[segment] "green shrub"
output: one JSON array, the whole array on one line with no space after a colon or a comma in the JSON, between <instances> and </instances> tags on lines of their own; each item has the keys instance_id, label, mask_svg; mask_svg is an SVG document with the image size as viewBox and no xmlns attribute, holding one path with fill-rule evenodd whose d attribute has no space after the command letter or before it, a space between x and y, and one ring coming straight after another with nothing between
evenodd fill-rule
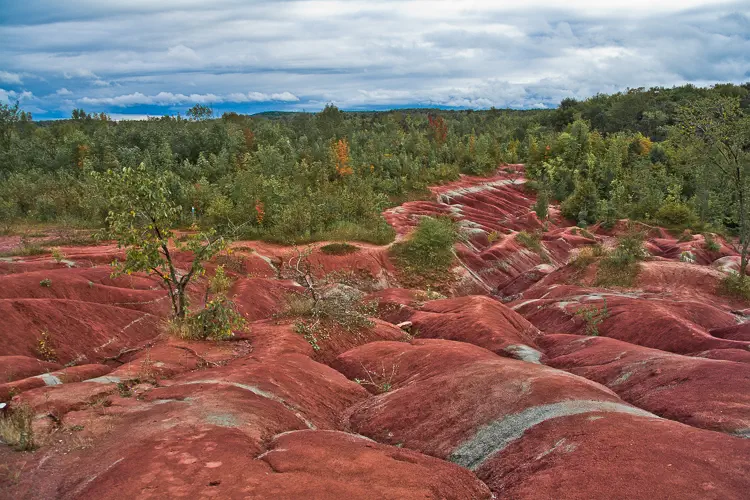
<instances>
[{"instance_id":1,"label":"green shrub","mask_svg":"<svg viewBox=\"0 0 750 500\"><path fill-rule=\"evenodd\" d=\"M51 283L51 279L47 278L40 280L40 286L45 287L51 287L52 281Z\"/></svg>"},{"instance_id":2,"label":"green shrub","mask_svg":"<svg viewBox=\"0 0 750 500\"><path fill-rule=\"evenodd\" d=\"M644 235L639 233L629 233L618 238L618 244L608 258L618 264L628 264L637 262L645 259L647 253L643 246L644 239Z\"/></svg>"},{"instance_id":3,"label":"green shrub","mask_svg":"<svg viewBox=\"0 0 750 500\"><path fill-rule=\"evenodd\" d=\"M589 179L579 178L575 184L575 189L572 195L563 201L561 205L561 211L564 217L577 221L580 224L592 224L596 222L597 218L597 211L599 200L597 189L595 184Z\"/></svg>"},{"instance_id":4,"label":"green shrub","mask_svg":"<svg viewBox=\"0 0 750 500\"><path fill-rule=\"evenodd\" d=\"M711 233L705 233L704 235L705 243L704 243L706 250L712 252L716 252L720 251L721 247L719 243L715 239L714 235Z\"/></svg>"},{"instance_id":5,"label":"green shrub","mask_svg":"<svg viewBox=\"0 0 750 500\"><path fill-rule=\"evenodd\" d=\"M36 243L32 243L22 238L21 246L5 251L0 252L0 257L25 257L45 254L50 251Z\"/></svg>"},{"instance_id":6,"label":"green shrub","mask_svg":"<svg viewBox=\"0 0 750 500\"><path fill-rule=\"evenodd\" d=\"M604 287L613 286L632 287L640 271L640 267L639 262L645 258L647 254L643 246L643 235L636 233L630 233L619 238L617 247L604 258L600 262L595 281L595 285Z\"/></svg>"},{"instance_id":7,"label":"green shrub","mask_svg":"<svg viewBox=\"0 0 750 500\"><path fill-rule=\"evenodd\" d=\"M608 287L612 286L627 287L632 287L640 271L640 267L637 262L629 263L622 263L610 258L605 258L599 264L594 284L597 286Z\"/></svg>"},{"instance_id":8,"label":"green shrub","mask_svg":"<svg viewBox=\"0 0 750 500\"><path fill-rule=\"evenodd\" d=\"M299 320L294 323L293 329L297 334L302 335L305 340L310 344L315 352L322 350L319 344L319 339L326 339L330 337L330 335L327 331L322 330L319 323L305 321L303 320Z\"/></svg>"},{"instance_id":9,"label":"green shrub","mask_svg":"<svg viewBox=\"0 0 750 500\"><path fill-rule=\"evenodd\" d=\"M392 245L392 251L398 262L404 266L416 271L426 271L446 269L452 265L454 257L453 246L458 239L458 235L455 224L449 218L443 217L436 218L424 217L420 222L417 228L408 240Z\"/></svg>"},{"instance_id":10,"label":"green shrub","mask_svg":"<svg viewBox=\"0 0 750 500\"><path fill-rule=\"evenodd\" d=\"M725 295L732 297L746 300L750 300L750 278L737 272L729 272L721 281L719 287L719 292Z\"/></svg>"},{"instance_id":11,"label":"green shrub","mask_svg":"<svg viewBox=\"0 0 750 500\"><path fill-rule=\"evenodd\" d=\"M354 253L359 251L359 247L343 242L339 243L333 243L325 245L320 247L320 251L328 255L345 255Z\"/></svg>"},{"instance_id":12,"label":"green shrub","mask_svg":"<svg viewBox=\"0 0 750 500\"><path fill-rule=\"evenodd\" d=\"M532 208L537 216L538 220L544 222L547 220L549 213L548 209L549 205L549 193L546 189L542 189L544 190L539 191L536 201Z\"/></svg>"},{"instance_id":13,"label":"green shrub","mask_svg":"<svg viewBox=\"0 0 750 500\"><path fill-rule=\"evenodd\" d=\"M697 217L693 210L687 205L678 201L667 201L659 208L655 215L656 220L661 224L668 227L685 227L695 223L697 219Z\"/></svg>"},{"instance_id":14,"label":"green shrub","mask_svg":"<svg viewBox=\"0 0 750 500\"><path fill-rule=\"evenodd\" d=\"M209 281L208 289L211 293L220 294L226 294L231 286L233 280L228 276L226 275L223 264L216 267L214 276Z\"/></svg>"},{"instance_id":15,"label":"green shrub","mask_svg":"<svg viewBox=\"0 0 750 500\"><path fill-rule=\"evenodd\" d=\"M225 340L233 336L235 331L242 331L247 323L237 310L233 302L224 296L220 295L207 302L205 308L195 313L189 313L183 318L174 318L170 323L170 330L179 337L191 340Z\"/></svg>"}]
</instances>

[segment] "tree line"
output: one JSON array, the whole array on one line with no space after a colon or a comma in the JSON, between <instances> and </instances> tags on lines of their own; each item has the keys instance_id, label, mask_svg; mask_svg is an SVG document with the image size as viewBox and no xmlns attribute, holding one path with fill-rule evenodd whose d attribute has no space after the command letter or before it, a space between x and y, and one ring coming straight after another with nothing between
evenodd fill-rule
<instances>
[{"instance_id":1,"label":"tree line","mask_svg":"<svg viewBox=\"0 0 750 500\"><path fill-rule=\"evenodd\" d=\"M536 189L540 198L561 202L564 215L579 224L608 223L623 217L675 227L722 230L741 235L748 233L746 173L750 146L748 119L750 84L639 89L582 100L564 99L557 109L458 111L416 109L384 112L343 112L330 104L320 113L269 113L250 116L228 113L216 118L209 107L197 105L184 116L167 116L140 121L113 121L105 114L74 110L71 119L37 123L17 105L0 105L0 219L7 230L15 224L37 221L95 228L104 224L111 208L105 184L107 171L142 168L163 180L178 224L237 230L239 236L287 243L329 239L347 239L386 243L394 236L380 214L388 206L427 195L426 186L456 179L460 174L485 175L508 163L526 162L530 189Z\"/></svg>"}]
</instances>

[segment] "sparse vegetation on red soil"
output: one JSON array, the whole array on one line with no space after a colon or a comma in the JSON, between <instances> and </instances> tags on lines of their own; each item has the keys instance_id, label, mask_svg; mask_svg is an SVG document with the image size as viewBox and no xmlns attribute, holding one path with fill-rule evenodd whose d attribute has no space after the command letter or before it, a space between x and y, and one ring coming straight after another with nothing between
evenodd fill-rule
<instances>
[{"instance_id":1,"label":"sparse vegetation on red soil","mask_svg":"<svg viewBox=\"0 0 750 500\"><path fill-rule=\"evenodd\" d=\"M320 114L270 122L230 115L212 125L208 106L194 106L188 120L151 120L149 125L163 132L143 160L133 163L132 147L97 147L101 138L127 142L141 124L117 124L78 110L71 126L93 144L65 144L76 171L59 194L43 169L6 176L14 188L0 187L0 211L12 219L0 227L0 491L2 498L439 498L443 499L542 498L570 499L745 498L750 488L750 282L745 277L750 224L744 217L743 183L724 193L717 172L700 170L687 153L713 136L736 154L733 130L712 130L715 100L730 103L710 90L691 107L669 108L662 125L646 130L641 122L610 131L588 107L614 106L605 95L588 103L568 102L539 123L497 109L483 114L346 115L331 105ZM18 233L26 222L66 216L107 221L109 241L43 227ZM217 142L216 151L178 151L178 130ZM662 98L638 89L619 98L642 97L656 107ZM16 190L41 193L32 205L14 195ZM727 112L742 126L741 112L730 105ZM18 135L35 129L23 120ZM684 100L675 88L663 93ZM397 144L398 154L379 150ZM732 167L729 155L718 171ZM667 121L684 127L666 130Z\"/></svg>"},{"instance_id":2,"label":"sparse vegetation on red soil","mask_svg":"<svg viewBox=\"0 0 750 500\"><path fill-rule=\"evenodd\" d=\"M230 298L245 323L229 343L194 339L203 335L167 335L163 326L172 313L168 295L154 277L139 273L114 278L107 263L120 251L112 246L61 247L55 255L24 255L0 262L0 308L3 316L0 397L11 405L0 421L0 455L8 473L0 478L2 490L13 498L139 496L142 492L270 496L307 496L322 492L358 498L436 494L442 498L490 498L491 494L519 497L593 498L674 496L703 499L707 483L718 498L740 498L750 486L744 473L750 454L750 390L750 337L743 324L744 295L722 295L740 258L713 236L710 255L703 239L647 235L642 241L627 227L571 229L553 205L544 230L532 215L534 201L518 183L504 183L506 172L488 178L466 178L434 189L435 201L408 202L384 216L407 239L423 215L440 216L461 204L462 215L404 241L417 242L393 252L386 246L336 243L303 249L246 241L232 246L243 256L240 264L223 254L206 263L207 273L189 286L188 295L198 301L208 294ZM454 274L440 291L399 289L404 264ZM617 268L636 265L640 271L611 289L601 278L605 261ZM192 256L174 253L175 268L189 267ZM523 236L488 240L487 235L514 232ZM685 250L698 256L694 264L679 260ZM268 474L289 467L298 472ZM462 238L448 235L456 227Z\"/></svg>"}]
</instances>

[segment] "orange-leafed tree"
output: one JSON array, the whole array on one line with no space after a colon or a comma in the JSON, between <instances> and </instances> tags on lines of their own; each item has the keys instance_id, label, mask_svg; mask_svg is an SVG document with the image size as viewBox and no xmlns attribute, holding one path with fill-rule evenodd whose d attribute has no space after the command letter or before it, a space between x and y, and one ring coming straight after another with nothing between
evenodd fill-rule
<instances>
[{"instance_id":1,"label":"orange-leafed tree","mask_svg":"<svg viewBox=\"0 0 750 500\"><path fill-rule=\"evenodd\" d=\"M254 147L255 143L255 136L253 132L250 128L243 128L243 133L245 144L245 151L252 151Z\"/></svg>"},{"instance_id":2,"label":"orange-leafed tree","mask_svg":"<svg viewBox=\"0 0 750 500\"><path fill-rule=\"evenodd\" d=\"M438 116L428 115L428 119L431 135L438 147L442 146L446 142L448 133L448 127L445 121L442 117Z\"/></svg>"},{"instance_id":3,"label":"orange-leafed tree","mask_svg":"<svg viewBox=\"0 0 750 500\"><path fill-rule=\"evenodd\" d=\"M336 170L339 175L343 177L350 175L354 172L350 164L350 151L348 142L346 138L343 138L333 143L333 152Z\"/></svg>"},{"instance_id":4,"label":"orange-leafed tree","mask_svg":"<svg viewBox=\"0 0 750 500\"><path fill-rule=\"evenodd\" d=\"M88 158L90 149L88 145L84 144L81 144L76 147L76 163L79 168L83 168L85 160Z\"/></svg>"}]
</instances>

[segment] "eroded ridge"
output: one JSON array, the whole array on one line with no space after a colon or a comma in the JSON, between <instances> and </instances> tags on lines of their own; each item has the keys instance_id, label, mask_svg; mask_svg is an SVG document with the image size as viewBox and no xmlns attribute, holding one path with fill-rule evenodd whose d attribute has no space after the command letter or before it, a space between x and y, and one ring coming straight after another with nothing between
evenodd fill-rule
<instances>
[{"instance_id":1,"label":"eroded ridge","mask_svg":"<svg viewBox=\"0 0 750 500\"><path fill-rule=\"evenodd\" d=\"M624 221L607 230L596 225L582 232L552 208L546 225L530 210L535 200L524 187L521 165L487 178L466 178L432 189L434 200L407 203L384 213L403 240L424 216L446 215L458 222L464 237L455 245L455 283L441 292L402 288L389 246L352 243L356 250L335 256L320 250L327 242L313 244L309 256L318 275L339 271L348 277L325 293L356 297L374 316L366 327L307 334L289 312L290 297L304 296L304 287L279 273L279 264L295 254L292 248L260 242L237 242L228 272L232 280L229 292L249 329L227 342L184 340L168 334L162 326L170 311L165 293L152 278L138 274L113 279L108 263L122 251L112 246L62 248L67 259L57 263L48 255L0 260L0 401L29 410L28 436L33 435L35 450L22 452L0 445L0 492L6 498L401 498L482 499L499 498L744 498L750 490L750 341L745 304L717 293L726 270L737 268L737 254L721 241L718 251L705 251L701 235L686 241L660 228L645 228L647 254L628 285L602 285L598 260L581 267L579 254L597 243L607 252L628 229ZM199 300L206 285L199 281L189 293ZM190 261L186 256L176 256L180 266Z\"/></svg>"}]
</instances>

